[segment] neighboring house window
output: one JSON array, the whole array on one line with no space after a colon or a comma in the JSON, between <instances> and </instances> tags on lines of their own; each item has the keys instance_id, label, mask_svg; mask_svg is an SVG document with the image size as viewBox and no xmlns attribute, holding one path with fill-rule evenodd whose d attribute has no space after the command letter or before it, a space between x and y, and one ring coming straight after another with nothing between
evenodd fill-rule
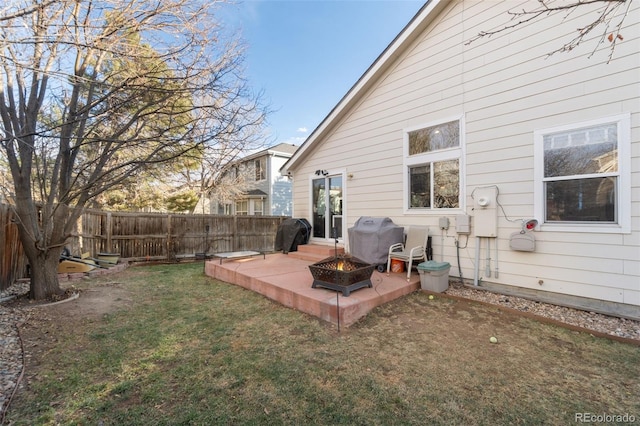
<instances>
[{"instance_id":1,"label":"neighboring house window","mask_svg":"<svg viewBox=\"0 0 640 426\"><path fill-rule=\"evenodd\" d=\"M233 208L232 204L225 203L223 206L223 214L228 215L232 215L233 213Z\"/></svg>"},{"instance_id":2,"label":"neighboring house window","mask_svg":"<svg viewBox=\"0 0 640 426\"><path fill-rule=\"evenodd\" d=\"M248 215L248 200L246 199L244 200L240 200L235 202L236 211L236 215Z\"/></svg>"},{"instance_id":3,"label":"neighboring house window","mask_svg":"<svg viewBox=\"0 0 640 426\"><path fill-rule=\"evenodd\" d=\"M461 204L461 163L462 157L461 120L457 119L441 123L405 130L405 165L406 175L405 186L406 200L405 205L408 211L420 211L442 209L460 208Z\"/></svg>"},{"instance_id":4,"label":"neighboring house window","mask_svg":"<svg viewBox=\"0 0 640 426\"><path fill-rule=\"evenodd\" d=\"M630 220L630 201L627 195L630 191L629 161L630 137L630 123L629 114L579 124L538 131L534 134L536 150L536 215L543 219L543 223L552 226L568 226L570 230L590 230L610 232L615 228L626 229Z\"/></svg>"},{"instance_id":5,"label":"neighboring house window","mask_svg":"<svg viewBox=\"0 0 640 426\"><path fill-rule=\"evenodd\" d=\"M253 215L264 215L264 204L265 204L263 199L254 199L253 202Z\"/></svg>"},{"instance_id":6,"label":"neighboring house window","mask_svg":"<svg viewBox=\"0 0 640 426\"><path fill-rule=\"evenodd\" d=\"M265 180L266 178L266 159L265 157L255 160L255 179L256 181Z\"/></svg>"}]
</instances>

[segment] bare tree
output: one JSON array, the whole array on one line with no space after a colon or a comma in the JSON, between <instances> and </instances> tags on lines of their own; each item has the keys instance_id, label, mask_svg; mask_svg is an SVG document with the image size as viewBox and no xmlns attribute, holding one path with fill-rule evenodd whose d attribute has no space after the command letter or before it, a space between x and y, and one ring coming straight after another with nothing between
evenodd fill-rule
<instances>
[{"instance_id":1,"label":"bare tree","mask_svg":"<svg viewBox=\"0 0 640 426\"><path fill-rule=\"evenodd\" d=\"M255 186L255 170L241 161L242 156L248 153L230 149L214 150L205 148L202 158L197 168L185 168L177 178L184 188L198 194L201 206L205 199L221 203L230 203ZM261 143L256 141L255 147L264 147L264 139L260 138Z\"/></svg>"},{"instance_id":2,"label":"bare tree","mask_svg":"<svg viewBox=\"0 0 640 426\"><path fill-rule=\"evenodd\" d=\"M22 243L31 266L31 298L42 299L60 292L57 270L60 254L85 206L99 195L152 169L197 151L223 145L232 150L242 150L256 140L241 138L247 131L258 132L263 123L265 112L258 95L251 92L242 76L243 49L237 38L225 35L215 16L217 2L193 0L8 0L0 8L0 116L2 123L0 144L13 186L10 196L16 215Z\"/></svg>"},{"instance_id":3,"label":"bare tree","mask_svg":"<svg viewBox=\"0 0 640 426\"><path fill-rule=\"evenodd\" d=\"M576 35L557 49L549 52L548 56L558 53L571 51L585 41L586 36L600 30L599 40L591 55L597 50L598 46L606 41L610 43L609 61L611 60L617 43L625 38L622 33L623 24L630 10L632 0L576 0L570 1L538 0L538 6L509 11L510 22L490 30L482 31L465 43L468 45L479 39L489 37L556 14L564 14L565 18L572 14L577 8L592 7L594 19L586 25L576 29Z\"/></svg>"},{"instance_id":4,"label":"bare tree","mask_svg":"<svg viewBox=\"0 0 640 426\"><path fill-rule=\"evenodd\" d=\"M205 182L208 186L202 192L207 195L210 201L222 204L231 204L239 198L246 197L246 193L250 190L256 188L255 168L251 167L245 163L234 163L229 167L225 167L221 173L209 174L206 178Z\"/></svg>"},{"instance_id":5,"label":"bare tree","mask_svg":"<svg viewBox=\"0 0 640 426\"><path fill-rule=\"evenodd\" d=\"M204 207L204 200L208 199L220 202L229 202L253 187L256 179L248 178L251 172L245 168L239 169L238 164L239 160L246 155L263 148L273 140L268 137L254 125L237 127L234 131L220 137L219 143L212 145L203 145L182 157L180 167L170 175L176 193L195 194L199 200L197 204ZM216 123L209 123L204 120L201 132ZM267 114L272 111L266 106L263 111Z\"/></svg>"}]
</instances>

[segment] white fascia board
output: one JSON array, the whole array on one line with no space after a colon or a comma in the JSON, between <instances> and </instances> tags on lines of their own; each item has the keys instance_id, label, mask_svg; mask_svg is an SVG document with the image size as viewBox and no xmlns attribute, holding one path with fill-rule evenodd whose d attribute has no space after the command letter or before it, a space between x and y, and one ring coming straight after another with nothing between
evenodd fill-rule
<instances>
[{"instance_id":1,"label":"white fascia board","mask_svg":"<svg viewBox=\"0 0 640 426\"><path fill-rule=\"evenodd\" d=\"M290 170L294 169L296 165L317 142L348 112L350 108L366 91L386 69L388 69L407 47L418 36L431 21L451 0L429 0L366 71L318 126L314 130L294 154L283 166L280 170L281 174L286 175Z\"/></svg>"}]
</instances>

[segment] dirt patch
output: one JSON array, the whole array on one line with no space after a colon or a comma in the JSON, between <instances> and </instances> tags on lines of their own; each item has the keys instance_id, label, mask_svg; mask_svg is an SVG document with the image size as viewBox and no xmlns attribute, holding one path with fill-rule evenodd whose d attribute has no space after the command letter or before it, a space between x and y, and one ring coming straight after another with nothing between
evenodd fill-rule
<instances>
[{"instance_id":1,"label":"dirt patch","mask_svg":"<svg viewBox=\"0 0 640 426\"><path fill-rule=\"evenodd\" d=\"M112 282L103 284L91 286L90 288L79 290L80 295L77 299L53 305L47 305L39 306L38 309L49 311L51 315L57 314L63 315L67 318L96 319L117 310L127 306L131 301L131 296L129 291L125 289L117 282Z\"/></svg>"},{"instance_id":2,"label":"dirt patch","mask_svg":"<svg viewBox=\"0 0 640 426\"><path fill-rule=\"evenodd\" d=\"M52 327L63 329L68 327L72 329L81 323L90 323L102 319L106 315L126 307L132 303L131 293L117 282L111 282L95 285L81 289L73 289L73 293L78 294L77 298L71 297L65 300L53 303L43 303L35 304L31 302L22 302L18 300L14 306L23 303L27 303L23 307L28 309L27 321L23 325L24 337L28 340L30 331L37 332L39 328L35 326L37 322L51 323ZM45 334L49 333L45 329Z\"/></svg>"},{"instance_id":3,"label":"dirt patch","mask_svg":"<svg viewBox=\"0 0 640 426\"><path fill-rule=\"evenodd\" d=\"M19 309L28 310L32 308L36 309L46 309L52 311L59 309L65 311L72 309L74 315L90 315L94 313L98 315L108 313L113 309L125 302L130 300L129 292L118 282L106 282L104 283L91 283L91 285L68 285L63 288L63 294L55 296L49 299L36 301L29 299L28 293L23 294L10 301L4 303L4 306L11 309ZM63 307L59 308L56 307L63 305Z\"/></svg>"},{"instance_id":4,"label":"dirt patch","mask_svg":"<svg viewBox=\"0 0 640 426\"><path fill-rule=\"evenodd\" d=\"M85 333L86 325L100 321L110 314L120 309L124 309L132 303L131 293L116 282L110 282L73 290L79 297L56 303L36 303L18 299L13 304L14 308L20 306L26 310L26 318L20 328L25 354L26 380L27 384L39 374L40 361L65 335ZM83 340L80 335L75 341L75 347L67 349L81 353L83 349L82 345Z\"/></svg>"}]
</instances>

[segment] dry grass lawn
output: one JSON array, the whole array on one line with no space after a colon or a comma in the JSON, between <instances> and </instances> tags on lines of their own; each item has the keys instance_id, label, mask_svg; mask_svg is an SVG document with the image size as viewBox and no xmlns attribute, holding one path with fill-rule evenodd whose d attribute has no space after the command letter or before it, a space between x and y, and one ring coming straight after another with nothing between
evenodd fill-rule
<instances>
[{"instance_id":1,"label":"dry grass lawn","mask_svg":"<svg viewBox=\"0 0 640 426\"><path fill-rule=\"evenodd\" d=\"M640 348L547 324L481 304L438 297L433 300L420 291L378 308L357 324L338 333L336 328L305 314L285 308L247 290L203 276L201 264L132 267L120 274L81 284L85 288L78 301L36 310L21 330L28 354L26 380L6 416L12 425L55 424L147 425L152 424L360 424L364 425L413 424L571 424L583 413L632 416L640 422ZM495 345L489 342L491 335L499 340Z\"/></svg>"}]
</instances>

